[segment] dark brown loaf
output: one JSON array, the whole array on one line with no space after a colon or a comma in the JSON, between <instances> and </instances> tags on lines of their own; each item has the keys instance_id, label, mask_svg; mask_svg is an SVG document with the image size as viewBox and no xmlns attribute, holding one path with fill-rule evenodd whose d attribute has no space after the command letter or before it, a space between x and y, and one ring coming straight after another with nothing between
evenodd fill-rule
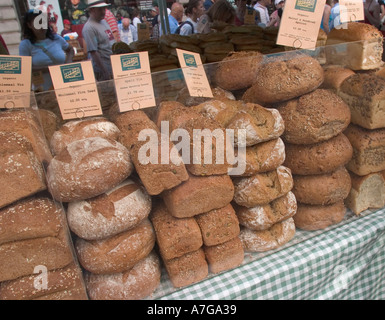
<instances>
[{"instance_id":1,"label":"dark brown loaf","mask_svg":"<svg viewBox=\"0 0 385 320\"><path fill-rule=\"evenodd\" d=\"M279 102L291 99L302 95L312 91L319 87L322 83L324 79L323 70L321 66L317 60L309 56L303 55L287 55L287 57L281 58L276 58L266 61L266 63L260 66L257 72L255 83L245 92L242 98L245 102L250 102L265 105Z\"/></svg>"},{"instance_id":2,"label":"dark brown loaf","mask_svg":"<svg viewBox=\"0 0 385 320\"><path fill-rule=\"evenodd\" d=\"M170 213L175 217L181 218L190 217L216 209L224 207L232 201L234 194L234 186L230 177L226 175L214 176L202 176L202 177L190 175L189 179L175 188L165 191L162 195L164 201Z\"/></svg>"},{"instance_id":3,"label":"dark brown loaf","mask_svg":"<svg viewBox=\"0 0 385 320\"><path fill-rule=\"evenodd\" d=\"M282 136L285 142L296 144L312 144L327 140L337 135L347 128L350 122L350 109L343 100L334 93L328 90L322 89L319 89L295 99L291 100L278 106L278 110L283 118L285 125L285 130Z\"/></svg>"},{"instance_id":4,"label":"dark brown loaf","mask_svg":"<svg viewBox=\"0 0 385 320\"><path fill-rule=\"evenodd\" d=\"M52 136L56 130L58 130L60 123L59 117L53 112L45 109L39 109L39 114L41 121L42 128L46 138L47 142L49 142L50 141Z\"/></svg>"},{"instance_id":5,"label":"dark brown loaf","mask_svg":"<svg viewBox=\"0 0 385 320\"><path fill-rule=\"evenodd\" d=\"M103 117L92 117L87 119L79 120L73 120L66 123L61 126L60 129L55 132L54 133L50 141L50 146L52 151L54 155L59 153L63 148L72 142L86 138L93 137L100 137L115 140L118 138L120 132L116 125Z\"/></svg>"},{"instance_id":6,"label":"dark brown loaf","mask_svg":"<svg viewBox=\"0 0 385 320\"><path fill-rule=\"evenodd\" d=\"M82 200L97 196L116 186L128 177L133 172L133 167L129 151L121 144L113 140L98 137L94 137L76 141L70 144L51 160L47 170L47 179L49 191L56 200L64 202L70 202L78 200Z\"/></svg>"},{"instance_id":7,"label":"dark brown loaf","mask_svg":"<svg viewBox=\"0 0 385 320\"><path fill-rule=\"evenodd\" d=\"M23 136L16 133L6 132L0 132L0 143L1 147L0 156L0 185L2 186L2 190L0 194L0 208L10 204L16 201L46 189L46 185L45 178L42 166L35 154L31 143Z\"/></svg>"},{"instance_id":8,"label":"dark brown loaf","mask_svg":"<svg viewBox=\"0 0 385 320\"><path fill-rule=\"evenodd\" d=\"M138 262L132 269L119 273L106 274L98 275L99 274L86 273L85 278L88 293L91 300L141 300L151 295L160 284L161 270L160 262L158 256L153 251L150 254Z\"/></svg>"},{"instance_id":9,"label":"dark brown loaf","mask_svg":"<svg viewBox=\"0 0 385 320\"><path fill-rule=\"evenodd\" d=\"M286 157L284 165L290 168L293 174L302 175L322 174L331 172L348 163L352 156L353 150L348 138L342 133L328 140L314 144L308 145L302 145L286 143L285 145Z\"/></svg>"},{"instance_id":10,"label":"dark brown loaf","mask_svg":"<svg viewBox=\"0 0 385 320\"><path fill-rule=\"evenodd\" d=\"M148 216L151 210L151 198L140 184L130 179L128 179L117 186L96 197L84 200L72 202L68 204L67 217L70 229L78 236L87 240L98 240L112 236L136 226L144 219Z\"/></svg>"},{"instance_id":11,"label":"dark brown loaf","mask_svg":"<svg viewBox=\"0 0 385 320\"><path fill-rule=\"evenodd\" d=\"M157 244L158 244L160 253L163 259L169 260L183 255L190 252L198 250L203 244L200 228L194 218L175 218L169 213L165 205L161 202L159 202L151 213L150 219L153 225L155 231Z\"/></svg>"},{"instance_id":12,"label":"dark brown loaf","mask_svg":"<svg viewBox=\"0 0 385 320\"><path fill-rule=\"evenodd\" d=\"M348 171L343 166L330 173L315 175L293 175L294 186L292 190L296 197L297 201L305 204L322 205L327 205L343 200L348 196L351 186L351 180Z\"/></svg>"},{"instance_id":13,"label":"dark brown loaf","mask_svg":"<svg viewBox=\"0 0 385 320\"><path fill-rule=\"evenodd\" d=\"M187 87L184 87L184 88L180 90L177 96L177 102L179 102L188 107L197 105L201 103L211 99L212 98L206 97L198 97L190 96L189 92ZM231 91L225 90L219 87L214 87L212 88L211 88L213 96L213 98L218 100L225 99L235 100L235 97Z\"/></svg>"},{"instance_id":14,"label":"dark brown loaf","mask_svg":"<svg viewBox=\"0 0 385 320\"><path fill-rule=\"evenodd\" d=\"M329 66L324 66L324 81L319 88L324 89L328 89L332 91L337 94L339 93L341 85L345 79L346 79L352 75L356 74L355 73L354 71L348 68L343 67L334 65L327 65Z\"/></svg>"},{"instance_id":15,"label":"dark brown loaf","mask_svg":"<svg viewBox=\"0 0 385 320\"><path fill-rule=\"evenodd\" d=\"M80 264L87 270L92 273L99 274L117 273L125 271L131 268L151 252L155 243L155 236L153 228L149 220L145 219L136 227L111 237L101 240L94 240L88 241L80 238L76 238L75 247Z\"/></svg>"},{"instance_id":16,"label":"dark brown loaf","mask_svg":"<svg viewBox=\"0 0 385 320\"><path fill-rule=\"evenodd\" d=\"M356 125L351 124L344 132L351 144L353 149L353 155L350 161L346 164L346 168L356 174L361 176L380 171L385 170L385 128L381 129L369 130Z\"/></svg>"},{"instance_id":17,"label":"dark brown loaf","mask_svg":"<svg viewBox=\"0 0 385 320\"><path fill-rule=\"evenodd\" d=\"M236 212L239 222L239 224L252 230L265 230L271 228L275 224L291 217L296 213L297 207L297 201L295 196L293 192L289 191L288 193L276 199L265 205L256 206L251 208L241 206L234 204L234 208Z\"/></svg>"},{"instance_id":18,"label":"dark brown loaf","mask_svg":"<svg viewBox=\"0 0 385 320\"><path fill-rule=\"evenodd\" d=\"M292 174L289 168L281 166L276 169L265 173L260 173L250 177L236 178L234 180L234 201L239 205L250 208L259 205L267 204L291 191L293 184Z\"/></svg>"},{"instance_id":19,"label":"dark brown loaf","mask_svg":"<svg viewBox=\"0 0 385 320\"><path fill-rule=\"evenodd\" d=\"M346 212L346 208L343 199L333 204L327 205L316 205L298 204L297 213L293 217L296 227L300 229L307 230L317 230L324 229L332 225L338 224L342 221Z\"/></svg>"},{"instance_id":20,"label":"dark brown loaf","mask_svg":"<svg viewBox=\"0 0 385 320\"><path fill-rule=\"evenodd\" d=\"M212 246L220 244L228 241L238 236L240 231L238 219L233 208L231 204L229 204L222 208L215 209L205 213L195 216L197 222L201 231L204 245L208 246Z\"/></svg>"}]
</instances>

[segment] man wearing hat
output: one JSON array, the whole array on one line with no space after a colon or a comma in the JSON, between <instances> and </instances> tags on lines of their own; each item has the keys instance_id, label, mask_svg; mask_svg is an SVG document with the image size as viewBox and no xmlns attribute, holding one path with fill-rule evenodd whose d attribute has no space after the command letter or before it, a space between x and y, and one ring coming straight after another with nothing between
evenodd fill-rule
<instances>
[{"instance_id":1,"label":"man wearing hat","mask_svg":"<svg viewBox=\"0 0 385 320\"><path fill-rule=\"evenodd\" d=\"M114 36L108 24L104 19L107 6L110 6L105 1L87 0L87 10L89 14L89 18L84 27L82 33L87 49L92 61L96 79L100 81L108 80L112 78L112 68L110 58L112 54L112 46L115 41Z\"/></svg>"}]
</instances>

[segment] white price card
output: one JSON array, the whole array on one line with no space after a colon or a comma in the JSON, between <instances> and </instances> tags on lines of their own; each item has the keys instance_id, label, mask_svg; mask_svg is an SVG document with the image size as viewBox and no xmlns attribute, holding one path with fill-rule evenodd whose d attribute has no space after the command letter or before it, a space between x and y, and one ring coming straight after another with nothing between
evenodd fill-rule
<instances>
[{"instance_id":1,"label":"white price card","mask_svg":"<svg viewBox=\"0 0 385 320\"><path fill-rule=\"evenodd\" d=\"M201 97L207 97L212 98L213 96L211 88L200 57L199 53L196 53L179 49L176 49L179 62L181 66L182 70L186 83L190 96Z\"/></svg>"},{"instance_id":2,"label":"white price card","mask_svg":"<svg viewBox=\"0 0 385 320\"><path fill-rule=\"evenodd\" d=\"M339 1L340 13L340 17L341 23L344 23L354 21L359 21L364 20L364 10L363 1L361 0L341 0Z\"/></svg>"},{"instance_id":3,"label":"white price card","mask_svg":"<svg viewBox=\"0 0 385 320\"><path fill-rule=\"evenodd\" d=\"M148 52L135 52L137 53L116 55L111 56L111 60L118 103L120 112L135 110L156 106L150 67Z\"/></svg>"},{"instance_id":4,"label":"white price card","mask_svg":"<svg viewBox=\"0 0 385 320\"><path fill-rule=\"evenodd\" d=\"M30 107L31 81L32 57L26 56L0 55L0 108L19 108Z\"/></svg>"},{"instance_id":5,"label":"white price card","mask_svg":"<svg viewBox=\"0 0 385 320\"><path fill-rule=\"evenodd\" d=\"M320 28L326 0L294 0L290 1L286 1L279 29L277 40L277 44L296 48L297 49L315 49Z\"/></svg>"},{"instance_id":6,"label":"white price card","mask_svg":"<svg viewBox=\"0 0 385 320\"><path fill-rule=\"evenodd\" d=\"M53 66L49 66L50 73L54 87L56 96L62 116L63 120L76 119L81 119L87 117L103 115L92 65L91 61L82 61L82 62Z\"/></svg>"}]
</instances>

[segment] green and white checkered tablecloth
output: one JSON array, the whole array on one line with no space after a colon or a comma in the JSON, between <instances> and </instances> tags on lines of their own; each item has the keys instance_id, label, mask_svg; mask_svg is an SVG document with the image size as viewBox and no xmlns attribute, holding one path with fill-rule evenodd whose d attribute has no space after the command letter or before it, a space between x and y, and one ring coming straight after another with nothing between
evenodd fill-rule
<instances>
[{"instance_id":1,"label":"green and white checkered tablecloth","mask_svg":"<svg viewBox=\"0 0 385 320\"><path fill-rule=\"evenodd\" d=\"M385 299L385 208L377 211L366 211L362 216L356 217L350 212L344 222L324 230L309 232L297 230L295 238L285 246L275 251L262 254L245 254L245 262L238 268L216 275L212 275L200 282L181 289L174 289L164 273L161 285L151 299L184 300L203 300L207 299L220 300L239 300L262 299L266 300L281 299L321 299Z\"/></svg>"}]
</instances>

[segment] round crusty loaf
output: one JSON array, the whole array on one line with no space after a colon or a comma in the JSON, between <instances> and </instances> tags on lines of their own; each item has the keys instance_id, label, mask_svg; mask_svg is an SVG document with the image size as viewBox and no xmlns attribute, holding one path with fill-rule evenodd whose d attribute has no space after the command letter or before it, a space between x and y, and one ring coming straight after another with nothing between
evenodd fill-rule
<instances>
[{"instance_id":1,"label":"round crusty loaf","mask_svg":"<svg viewBox=\"0 0 385 320\"><path fill-rule=\"evenodd\" d=\"M288 54L281 58L270 58L273 60L267 60L266 63L260 66L257 72L255 83L244 93L242 100L249 102L258 103L263 105L275 103L291 99L313 91L321 85L324 79L323 69L318 61L312 57L301 54L297 55Z\"/></svg>"},{"instance_id":2,"label":"round crusty loaf","mask_svg":"<svg viewBox=\"0 0 385 320\"><path fill-rule=\"evenodd\" d=\"M67 217L70 229L77 235L82 238L88 240L98 240L112 236L136 226L144 219L148 216L151 210L151 198L142 186L132 180L128 179L114 188L96 197L80 201L72 202L68 204Z\"/></svg>"},{"instance_id":3,"label":"round crusty loaf","mask_svg":"<svg viewBox=\"0 0 385 320\"><path fill-rule=\"evenodd\" d=\"M255 81L256 74L258 69L260 65L263 60L263 54L259 52L255 51L248 52L244 51L238 52L233 52L223 59L222 62L218 66L218 68L215 72L214 76L214 80L218 86L226 90L237 90L247 88L252 86Z\"/></svg>"},{"instance_id":4,"label":"round crusty loaf","mask_svg":"<svg viewBox=\"0 0 385 320\"><path fill-rule=\"evenodd\" d=\"M278 106L278 110L283 118L285 125L285 130L282 137L285 142L296 144L312 144L327 140L337 135L347 128L350 122L350 111L349 107L341 98L331 91L323 89L317 89L314 91L304 95L296 99L291 100Z\"/></svg>"},{"instance_id":5,"label":"round crusty loaf","mask_svg":"<svg viewBox=\"0 0 385 320\"><path fill-rule=\"evenodd\" d=\"M91 198L99 195L109 190L117 185L127 178L133 172L133 166L128 149L119 143L113 140L96 137L76 141L68 145L57 155L51 161L47 169L47 184L50 192L56 201L69 202Z\"/></svg>"},{"instance_id":6,"label":"round crusty loaf","mask_svg":"<svg viewBox=\"0 0 385 320\"><path fill-rule=\"evenodd\" d=\"M285 143L286 158L284 164L284 165L290 168L293 174L302 175L308 175L329 173L346 164L351 158L353 153L353 149L347 137L342 132L338 135L328 140L314 144L308 145L304 145Z\"/></svg>"},{"instance_id":7,"label":"round crusty loaf","mask_svg":"<svg viewBox=\"0 0 385 320\"><path fill-rule=\"evenodd\" d=\"M93 117L88 119L78 120L73 120L68 122L61 126L59 130L55 131L50 141L50 146L52 151L54 155L60 153L61 150L70 143L79 140L86 138L93 137L97 137L108 138L116 141L119 135L120 131L115 124L102 117Z\"/></svg>"},{"instance_id":8,"label":"round crusty loaf","mask_svg":"<svg viewBox=\"0 0 385 320\"><path fill-rule=\"evenodd\" d=\"M295 195L298 202L305 204L320 205L331 204L345 199L349 194L351 187L351 179L349 173L343 165L336 170L330 173L315 175L293 175L294 186L292 190Z\"/></svg>"},{"instance_id":9,"label":"round crusty loaf","mask_svg":"<svg viewBox=\"0 0 385 320\"><path fill-rule=\"evenodd\" d=\"M160 285L161 269L159 257L152 251L149 255L137 263L133 268L126 271L125 272L99 275L91 273L86 273L85 278L85 282L90 299L95 300L140 300L149 296Z\"/></svg>"},{"instance_id":10,"label":"round crusty loaf","mask_svg":"<svg viewBox=\"0 0 385 320\"><path fill-rule=\"evenodd\" d=\"M233 205L237 215L239 222L239 224L252 230L264 230L268 229L277 223L287 219L291 217L296 213L297 207L297 202L295 196L293 192L288 192L287 194L274 200L268 204L254 207L248 208L236 205Z\"/></svg>"},{"instance_id":11,"label":"round crusty loaf","mask_svg":"<svg viewBox=\"0 0 385 320\"><path fill-rule=\"evenodd\" d=\"M338 223L342 221L344 217L346 212L346 208L343 200L330 205L312 205L302 204L298 203L297 213L293 217L295 224L297 228L310 231L324 229L330 226Z\"/></svg>"},{"instance_id":12,"label":"round crusty loaf","mask_svg":"<svg viewBox=\"0 0 385 320\"><path fill-rule=\"evenodd\" d=\"M147 256L152 250L155 244L155 234L152 225L148 219L145 219L137 226L129 230L108 238L101 240L94 240L88 241L81 238L76 238L75 247L80 264L87 270L92 273L99 274L117 273L126 271L134 267L134 265Z\"/></svg>"},{"instance_id":13,"label":"round crusty loaf","mask_svg":"<svg viewBox=\"0 0 385 320\"><path fill-rule=\"evenodd\" d=\"M292 217L275 224L270 228L266 230L258 231L252 230L245 227L241 227L240 237L243 247L246 252L263 252L276 249L282 246L288 242L294 237L295 233L295 225Z\"/></svg>"}]
</instances>

